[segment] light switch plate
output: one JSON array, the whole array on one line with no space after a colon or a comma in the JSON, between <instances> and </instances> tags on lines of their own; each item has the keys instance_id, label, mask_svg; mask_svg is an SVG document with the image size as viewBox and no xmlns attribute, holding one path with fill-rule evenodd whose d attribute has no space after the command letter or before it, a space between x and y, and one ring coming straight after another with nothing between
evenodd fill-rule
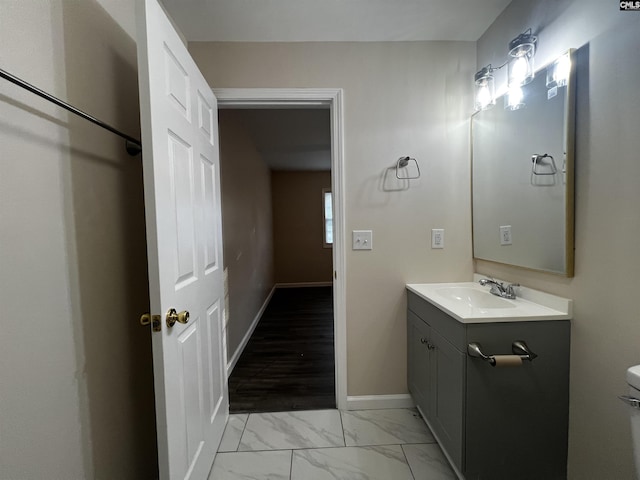
<instances>
[{"instance_id":1,"label":"light switch plate","mask_svg":"<svg viewBox=\"0 0 640 480\"><path fill-rule=\"evenodd\" d=\"M444 229L432 229L431 232L431 248L434 249L443 249L444 247Z\"/></svg>"},{"instance_id":2,"label":"light switch plate","mask_svg":"<svg viewBox=\"0 0 640 480\"><path fill-rule=\"evenodd\" d=\"M508 225L504 226L500 226L500 245L512 245L512 238L511 225Z\"/></svg>"},{"instance_id":3,"label":"light switch plate","mask_svg":"<svg viewBox=\"0 0 640 480\"><path fill-rule=\"evenodd\" d=\"M353 241L352 250L372 250L372 230L353 230L352 233L352 243Z\"/></svg>"}]
</instances>

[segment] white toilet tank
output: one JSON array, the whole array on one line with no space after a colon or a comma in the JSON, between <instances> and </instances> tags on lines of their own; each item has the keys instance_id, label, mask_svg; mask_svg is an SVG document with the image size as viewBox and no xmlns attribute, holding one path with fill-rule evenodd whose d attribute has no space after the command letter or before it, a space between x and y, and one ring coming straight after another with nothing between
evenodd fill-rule
<instances>
[{"instance_id":1,"label":"white toilet tank","mask_svg":"<svg viewBox=\"0 0 640 480\"><path fill-rule=\"evenodd\" d=\"M629 395L625 397L621 397L624 401L630 404L631 426L636 477L640 480L640 365L630 367L627 371L627 381L629 385Z\"/></svg>"}]
</instances>

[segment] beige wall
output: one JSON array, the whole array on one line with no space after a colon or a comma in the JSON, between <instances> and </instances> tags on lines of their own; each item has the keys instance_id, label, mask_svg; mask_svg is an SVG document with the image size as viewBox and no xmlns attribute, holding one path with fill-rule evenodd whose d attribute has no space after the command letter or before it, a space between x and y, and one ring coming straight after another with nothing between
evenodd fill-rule
<instances>
[{"instance_id":1,"label":"beige wall","mask_svg":"<svg viewBox=\"0 0 640 480\"><path fill-rule=\"evenodd\" d=\"M228 272L229 302L229 322L227 327L228 357L232 358L272 289L274 282L272 202L271 193L271 173L253 143L242 121L242 110L219 110L219 117L221 177L221 189L223 216L224 264Z\"/></svg>"},{"instance_id":2,"label":"beige wall","mask_svg":"<svg viewBox=\"0 0 640 480\"><path fill-rule=\"evenodd\" d=\"M324 231L323 200L322 188L331 189L331 171L317 172L281 172L272 172L272 186L274 233L275 281L280 283L331 282L333 269L332 248L325 248L323 240Z\"/></svg>"},{"instance_id":3,"label":"beige wall","mask_svg":"<svg viewBox=\"0 0 640 480\"><path fill-rule=\"evenodd\" d=\"M466 42L335 43L258 44L228 43L190 43L190 51L212 87L319 87L344 89L344 108L346 244L351 246L351 229L372 229L374 250L370 251L347 251L346 279L348 395L406 393L406 306L405 283L416 282L470 280L472 272L470 218L468 121L472 105L471 79L475 69L475 44ZM401 155L412 155L420 161L422 177L405 190L384 191L382 187L385 174ZM430 228L445 228L446 249L430 250Z\"/></svg>"},{"instance_id":4,"label":"beige wall","mask_svg":"<svg viewBox=\"0 0 640 480\"><path fill-rule=\"evenodd\" d=\"M564 0L559 2L551 0L534 2L515 0L478 42L478 67L503 59L510 39L530 26L539 37L538 65L542 65L569 47L581 47L578 74L576 140L576 206L575 277L569 279L481 262L477 262L477 271L575 299L571 352L569 478L577 480L633 479L629 412L615 396L626 392L625 369L640 362L640 316L637 304L638 289L640 221L637 210L640 203L640 174L638 124L640 105L636 79L640 78L640 16L635 12L619 12L618 2Z\"/></svg>"},{"instance_id":5,"label":"beige wall","mask_svg":"<svg viewBox=\"0 0 640 480\"><path fill-rule=\"evenodd\" d=\"M120 139L0 79L0 302L3 318L0 351L0 479L152 478L156 473L155 432L149 331L137 325L139 315L148 309L144 220L140 159L127 156ZM135 43L94 0L0 1L0 58L5 69L70 102L133 135L139 136L136 54Z\"/></svg>"}]
</instances>

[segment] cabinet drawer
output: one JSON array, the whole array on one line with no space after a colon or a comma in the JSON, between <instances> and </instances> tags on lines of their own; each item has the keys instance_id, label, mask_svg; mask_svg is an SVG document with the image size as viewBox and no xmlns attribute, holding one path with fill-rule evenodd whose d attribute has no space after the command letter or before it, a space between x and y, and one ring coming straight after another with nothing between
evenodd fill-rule
<instances>
[{"instance_id":1,"label":"cabinet drawer","mask_svg":"<svg viewBox=\"0 0 640 480\"><path fill-rule=\"evenodd\" d=\"M464 325L451 317L427 301L410 291L407 291L407 299L408 309L414 313L429 324L431 328L436 330L456 348L462 352L466 352L466 343Z\"/></svg>"}]
</instances>

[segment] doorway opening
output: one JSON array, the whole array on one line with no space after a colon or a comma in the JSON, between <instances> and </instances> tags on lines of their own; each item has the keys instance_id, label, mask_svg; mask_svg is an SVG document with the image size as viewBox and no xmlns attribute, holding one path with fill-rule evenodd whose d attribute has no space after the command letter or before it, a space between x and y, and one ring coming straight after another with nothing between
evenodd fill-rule
<instances>
[{"instance_id":1,"label":"doorway opening","mask_svg":"<svg viewBox=\"0 0 640 480\"><path fill-rule=\"evenodd\" d=\"M344 257L342 183L342 106L340 90L214 89L219 103L224 252L228 293L225 324L228 346L228 376L231 413L245 412L346 407L346 366L344 294Z\"/></svg>"}]
</instances>

